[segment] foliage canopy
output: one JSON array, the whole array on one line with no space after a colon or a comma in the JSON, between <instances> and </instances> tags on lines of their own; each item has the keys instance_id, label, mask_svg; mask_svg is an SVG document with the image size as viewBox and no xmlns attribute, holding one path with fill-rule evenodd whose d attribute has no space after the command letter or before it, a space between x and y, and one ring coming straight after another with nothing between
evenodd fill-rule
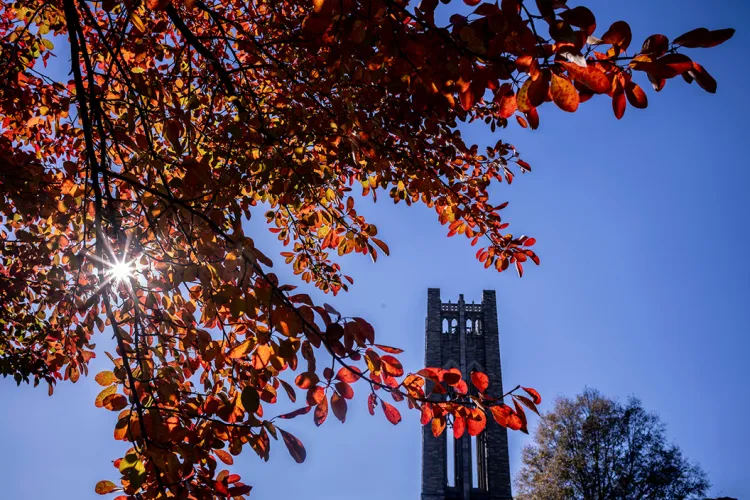
<instances>
[{"instance_id":1,"label":"foliage canopy","mask_svg":"<svg viewBox=\"0 0 750 500\"><path fill-rule=\"evenodd\" d=\"M523 450L523 465L518 477L519 492L517 496L520 500L541 499L549 500L578 499L595 499L642 500L703 498L709 486L706 476L700 467L684 458L679 448L667 442L664 426L656 415L645 411L638 399L630 398L625 405L602 395L597 391L588 389L574 399L559 398L549 413L543 415L535 432L533 444Z\"/></svg>"},{"instance_id":2,"label":"foliage canopy","mask_svg":"<svg viewBox=\"0 0 750 500\"><path fill-rule=\"evenodd\" d=\"M645 72L657 91L677 75L714 93L717 84L703 67L682 53L683 48L714 47L731 37L734 30L695 30L671 40L657 33L635 47L628 23L617 21L597 38L595 15L584 6L569 7L564 0L480 2L472 0L442 25L438 0L425 0L417 7L404 0L123 0L22 0L0 3L0 373L21 382L54 384L87 374L97 332L111 332L117 345L111 369L95 376L103 389L94 404L118 413L113 437L133 445L116 463L120 485L102 480L95 489L130 499L244 497L251 488L223 466L248 447L267 460L272 440L281 439L297 462L306 459L301 442L278 425L286 419L312 412L318 426L332 413L343 422L358 379L367 390L370 412L379 406L392 424L402 419L395 403L406 401L438 435L451 423L454 433L479 433L490 415L501 425L526 430L524 407L534 410L541 399L534 389L512 390L513 408L497 394L486 394L487 379L432 367L406 374L394 348L377 344L372 326L364 319L347 317L280 282L269 269L272 262L245 232L243 222L260 206L272 230L288 248L281 256L302 280L334 294L353 283L331 255L389 253L376 228L356 212L355 196L389 196L394 202L423 203L434 209L450 235L462 234L479 247L476 258L499 271L540 261L532 249L534 238L508 234L501 213L507 204L489 200L488 187L531 169L512 145L500 141L486 148L464 142L458 123L481 120L494 131L510 124L538 128L542 105L572 112L593 96L609 96L617 119L631 106L646 108L647 95L631 76ZM288 415L271 415L278 396L295 401L301 389L302 408ZM44 71L50 56L71 60L70 80ZM320 369L320 355L333 360Z\"/></svg>"}]
</instances>

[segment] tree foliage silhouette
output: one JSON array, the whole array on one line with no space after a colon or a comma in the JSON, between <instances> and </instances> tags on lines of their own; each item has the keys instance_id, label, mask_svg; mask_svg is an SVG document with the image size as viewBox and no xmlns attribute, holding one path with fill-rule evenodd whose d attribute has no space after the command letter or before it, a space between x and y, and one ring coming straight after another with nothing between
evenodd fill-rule
<instances>
[{"instance_id":1,"label":"tree foliage silhouette","mask_svg":"<svg viewBox=\"0 0 750 500\"><path fill-rule=\"evenodd\" d=\"M531 169L514 147L500 140L487 148L465 143L458 123L483 120L492 131L513 123L537 129L540 109L549 102L570 113L592 96L608 96L619 119L627 107L644 108L648 100L632 74L645 72L657 91L677 75L714 93L717 84L706 70L681 52L682 48L711 47L731 38L733 30L695 30L671 40L657 33L632 50L630 26L620 20L597 37L595 15L584 6L569 8L564 0L503 0L500 4L469 2L443 26L437 22L438 0L425 0L417 7L404 0L183 0L22 0L0 3L0 252L0 372L20 382L47 383L51 394L56 383L87 374L97 332L115 336L112 368L95 377L104 388L94 404L118 413L113 437L133 445L117 462L120 485L102 480L95 489L130 499L244 497L251 488L222 466L247 447L268 460L272 440L281 439L297 462L306 459L302 442L278 426L283 420L311 412L318 426L332 413L343 422L357 381L367 389L370 412L379 406L390 423L400 422L400 411L385 398L419 409L422 422L439 434L453 421L453 431L480 432L489 416L509 428L526 430L524 407L534 410L541 399L534 389L512 390L513 408L475 376L476 397L458 372L429 367L409 375L395 356L399 349L377 344L373 329L365 319L348 317L283 283L269 270L272 262L245 232L243 222L259 209L287 249L281 256L302 280L334 294L353 283L332 256L359 252L374 259L390 251L376 228L357 212L354 198L388 196L396 203L423 203L434 209L450 235L462 234L479 247L476 258L499 271L540 261L531 248L535 238L509 235L500 213L507 204L489 200L488 187ZM288 415L271 415L278 396L295 400L300 389L304 406ZM70 59L71 75L58 78L44 69L53 55Z\"/></svg>"},{"instance_id":2,"label":"tree foliage silhouette","mask_svg":"<svg viewBox=\"0 0 750 500\"><path fill-rule=\"evenodd\" d=\"M547 500L594 499L642 500L703 498L709 486L706 476L700 467L684 458L679 448L667 442L664 425L655 414L648 413L637 399L630 398L625 405L601 395L597 390L588 389L575 398L561 398L556 401L553 410L542 416L532 444L523 450L523 466L518 476L519 500L543 499Z\"/></svg>"}]
</instances>

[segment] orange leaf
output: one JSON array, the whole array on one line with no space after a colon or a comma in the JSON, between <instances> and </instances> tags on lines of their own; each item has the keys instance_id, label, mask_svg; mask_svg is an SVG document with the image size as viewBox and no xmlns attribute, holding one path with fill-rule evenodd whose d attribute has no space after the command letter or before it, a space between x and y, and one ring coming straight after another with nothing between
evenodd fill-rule
<instances>
[{"instance_id":1,"label":"orange leaf","mask_svg":"<svg viewBox=\"0 0 750 500\"><path fill-rule=\"evenodd\" d=\"M228 465L232 465L234 462L233 457L227 452L223 450L217 449L218 450L214 450L214 452L219 459L223 462Z\"/></svg>"},{"instance_id":2,"label":"orange leaf","mask_svg":"<svg viewBox=\"0 0 750 500\"><path fill-rule=\"evenodd\" d=\"M573 85L569 80L554 73L552 73L552 79L551 92L553 101L563 110L569 112L575 112L578 108L580 101L580 97L577 91Z\"/></svg>"},{"instance_id":3,"label":"orange leaf","mask_svg":"<svg viewBox=\"0 0 750 500\"><path fill-rule=\"evenodd\" d=\"M437 417L433 419L431 426L433 435L438 438L443 432L446 426L446 423L444 417Z\"/></svg>"},{"instance_id":4,"label":"orange leaf","mask_svg":"<svg viewBox=\"0 0 750 500\"><path fill-rule=\"evenodd\" d=\"M323 424L327 418L328 414L328 399L324 396L320 403L315 407L314 418L314 422L317 427Z\"/></svg>"},{"instance_id":5,"label":"orange leaf","mask_svg":"<svg viewBox=\"0 0 750 500\"><path fill-rule=\"evenodd\" d=\"M300 440L293 435L287 432L282 429L277 427L277 429L281 432L283 440L290 454L294 460L298 463L304 463L306 456L306 451Z\"/></svg>"},{"instance_id":6,"label":"orange leaf","mask_svg":"<svg viewBox=\"0 0 750 500\"><path fill-rule=\"evenodd\" d=\"M248 352L252 349L254 341L249 339L236 346L231 349L227 355L227 358L232 359L238 359L246 356Z\"/></svg>"},{"instance_id":7,"label":"orange leaf","mask_svg":"<svg viewBox=\"0 0 750 500\"><path fill-rule=\"evenodd\" d=\"M541 396L540 396L539 392L532 388L524 387L521 388L531 396L534 403L538 405L539 404L541 404L542 400Z\"/></svg>"},{"instance_id":8,"label":"orange leaf","mask_svg":"<svg viewBox=\"0 0 750 500\"><path fill-rule=\"evenodd\" d=\"M103 480L98 482L95 487L95 491L97 494L104 495L112 492L116 490L116 485L112 482L107 480Z\"/></svg>"},{"instance_id":9,"label":"orange leaf","mask_svg":"<svg viewBox=\"0 0 750 500\"><path fill-rule=\"evenodd\" d=\"M401 421L401 415L398 409L386 402L381 400L381 404L384 413L389 422L395 425Z\"/></svg>"},{"instance_id":10,"label":"orange leaf","mask_svg":"<svg viewBox=\"0 0 750 500\"><path fill-rule=\"evenodd\" d=\"M421 408L421 417L420 421L422 425L426 425L432 420L434 416L431 403L424 403Z\"/></svg>"},{"instance_id":11,"label":"orange leaf","mask_svg":"<svg viewBox=\"0 0 750 500\"><path fill-rule=\"evenodd\" d=\"M592 66L588 66L584 68L576 64L565 61L558 61L567 71L571 78L584 85L596 93L605 93L610 90L611 84L609 78L601 71Z\"/></svg>"},{"instance_id":12,"label":"orange leaf","mask_svg":"<svg viewBox=\"0 0 750 500\"><path fill-rule=\"evenodd\" d=\"M403 375L404 371L402 366L398 359L390 355L381 356L382 368L387 374L395 377L399 377Z\"/></svg>"},{"instance_id":13,"label":"orange leaf","mask_svg":"<svg viewBox=\"0 0 750 500\"><path fill-rule=\"evenodd\" d=\"M105 387L114 384L118 381L113 372L109 371L102 371L95 376L95 381L100 385Z\"/></svg>"},{"instance_id":14,"label":"orange leaf","mask_svg":"<svg viewBox=\"0 0 750 500\"><path fill-rule=\"evenodd\" d=\"M476 436L480 434L486 426L486 418L485 413L481 410L475 409L470 417L467 418L467 422L468 432L470 436Z\"/></svg>"},{"instance_id":15,"label":"orange leaf","mask_svg":"<svg viewBox=\"0 0 750 500\"><path fill-rule=\"evenodd\" d=\"M626 96L628 101L633 107L641 109L646 108L648 103L646 94L641 87L632 81L631 81L626 84L625 89Z\"/></svg>"},{"instance_id":16,"label":"orange leaf","mask_svg":"<svg viewBox=\"0 0 750 500\"><path fill-rule=\"evenodd\" d=\"M352 383L358 380L360 376L361 371L356 367L342 367L337 373L336 378L341 381L348 383Z\"/></svg>"},{"instance_id":17,"label":"orange leaf","mask_svg":"<svg viewBox=\"0 0 750 500\"><path fill-rule=\"evenodd\" d=\"M485 392L487 389L489 384L489 380L486 374L477 371L473 371L470 376L472 382L475 387L481 392Z\"/></svg>"},{"instance_id":18,"label":"orange leaf","mask_svg":"<svg viewBox=\"0 0 750 500\"><path fill-rule=\"evenodd\" d=\"M608 31L602 36L602 40L606 43L619 46L623 50L627 49L632 39L632 34L630 26L625 21L617 21L611 25Z\"/></svg>"},{"instance_id":19,"label":"orange leaf","mask_svg":"<svg viewBox=\"0 0 750 500\"><path fill-rule=\"evenodd\" d=\"M462 437L466 429L466 423L464 417L460 416L455 416L453 424L453 434L455 439L458 439Z\"/></svg>"},{"instance_id":20,"label":"orange leaf","mask_svg":"<svg viewBox=\"0 0 750 500\"><path fill-rule=\"evenodd\" d=\"M380 349L385 352L392 354L399 354L405 352L401 349L397 348L379 344L375 344L374 346Z\"/></svg>"},{"instance_id":21,"label":"orange leaf","mask_svg":"<svg viewBox=\"0 0 750 500\"><path fill-rule=\"evenodd\" d=\"M101 408L106 397L116 393L117 387L115 384L106 388L99 393L95 400L95 405L97 408Z\"/></svg>"},{"instance_id":22,"label":"orange leaf","mask_svg":"<svg viewBox=\"0 0 750 500\"><path fill-rule=\"evenodd\" d=\"M315 386L317 387L310 388L307 394L307 398L306 399L308 404L312 406L320 404L325 398L325 391L324 387L320 386Z\"/></svg>"},{"instance_id":23,"label":"orange leaf","mask_svg":"<svg viewBox=\"0 0 750 500\"><path fill-rule=\"evenodd\" d=\"M515 430L521 429L523 423L516 413L508 406L504 404L501 404L490 408L493 417L499 425Z\"/></svg>"}]
</instances>

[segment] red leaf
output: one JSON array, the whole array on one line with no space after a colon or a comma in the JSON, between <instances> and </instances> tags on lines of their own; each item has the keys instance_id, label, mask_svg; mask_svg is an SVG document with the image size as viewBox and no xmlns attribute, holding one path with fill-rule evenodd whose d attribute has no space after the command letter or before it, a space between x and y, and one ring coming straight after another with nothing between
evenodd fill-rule
<instances>
[{"instance_id":1,"label":"red leaf","mask_svg":"<svg viewBox=\"0 0 750 500\"><path fill-rule=\"evenodd\" d=\"M333 412L337 419L344 423L346 419L347 408L347 404L345 399L336 393L334 393L331 398L331 407Z\"/></svg>"},{"instance_id":2,"label":"red leaf","mask_svg":"<svg viewBox=\"0 0 750 500\"><path fill-rule=\"evenodd\" d=\"M631 81L626 83L625 90L626 95L628 101L633 107L641 109L646 108L648 103L647 97L645 93L641 87L633 82Z\"/></svg>"},{"instance_id":3,"label":"red leaf","mask_svg":"<svg viewBox=\"0 0 750 500\"><path fill-rule=\"evenodd\" d=\"M715 80L702 66L697 63L693 62L693 69L689 71L689 75L693 77L700 87L710 93L715 93L717 89L717 84Z\"/></svg>"},{"instance_id":4,"label":"red leaf","mask_svg":"<svg viewBox=\"0 0 750 500\"><path fill-rule=\"evenodd\" d=\"M611 87L611 83L608 77L602 72L597 69L593 66L588 66L584 68L574 63L563 61L558 61L568 72L571 78L584 85L596 93L605 93L609 91Z\"/></svg>"},{"instance_id":5,"label":"red leaf","mask_svg":"<svg viewBox=\"0 0 750 500\"><path fill-rule=\"evenodd\" d=\"M530 395L532 399L535 404L541 404L542 400L541 396L540 396L539 392L532 388L526 387L522 387L522 388L526 393Z\"/></svg>"},{"instance_id":6,"label":"red leaf","mask_svg":"<svg viewBox=\"0 0 750 500\"><path fill-rule=\"evenodd\" d=\"M359 368L351 366L353 367L342 367L337 373L336 378L342 382L351 383L357 381L360 377L361 370Z\"/></svg>"},{"instance_id":7,"label":"red leaf","mask_svg":"<svg viewBox=\"0 0 750 500\"><path fill-rule=\"evenodd\" d=\"M278 418L285 419L290 419L302 415L309 413L312 409L314 407L310 406L305 406L307 407L302 407L289 413L280 415Z\"/></svg>"},{"instance_id":8,"label":"red leaf","mask_svg":"<svg viewBox=\"0 0 750 500\"><path fill-rule=\"evenodd\" d=\"M276 428L281 432L283 440L290 454L294 460L298 463L304 463L306 456L306 451L300 440L293 435L283 430L284 429Z\"/></svg>"},{"instance_id":9,"label":"red leaf","mask_svg":"<svg viewBox=\"0 0 750 500\"><path fill-rule=\"evenodd\" d=\"M485 413L481 410L477 409L473 411L471 416L467 418L468 432L470 436L477 436L483 431L486 426L486 418Z\"/></svg>"},{"instance_id":10,"label":"red leaf","mask_svg":"<svg viewBox=\"0 0 750 500\"><path fill-rule=\"evenodd\" d=\"M473 371L470 376L472 382L475 387L481 392L485 392L487 389L489 384L489 380L486 374L477 371Z\"/></svg>"},{"instance_id":11,"label":"red leaf","mask_svg":"<svg viewBox=\"0 0 750 500\"><path fill-rule=\"evenodd\" d=\"M314 417L314 422L317 427L323 424L327 418L328 414L328 398L325 396L315 408Z\"/></svg>"},{"instance_id":12,"label":"red leaf","mask_svg":"<svg viewBox=\"0 0 750 500\"><path fill-rule=\"evenodd\" d=\"M352 399L354 396L354 392L350 385L344 382L335 382L335 387L339 394L346 399Z\"/></svg>"},{"instance_id":13,"label":"red leaf","mask_svg":"<svg viewBox=\"0 0 750 500\"><path fill-rule=\"evenodd\" d=\"M442 373L442 381L451 386L456 385L461 379L461 374L459 370L455 368L450 368L452 369L446 371Z\"/></svg>"},{"instance_id":14,"label":"red leaf","mask_svg":"<svg viewBox=\"0 0 750 500\"><path fill-rule=\"evenodd\" d=\"M619 46L623 51L627 49L631 42L632 38L632 34L630 26L625 21L617 21L611 25L608 31L602 36L602 40L606 43Z\"/></svg>"},{"instance_id":15,"label":"red leaf","mask_svg":"<svg viewBox=\"0 0 750 500\"><path fill-rule=\"evenodd\" d=\"M371 415L374 415L374 409L376 405L377 401L377 399L374 393L371 393L368 398L368 410Z\"/></svg>"},{"instance_id":16,"label":"red leaf","mask_svg":"<svg viewBox=\"0 0 750 500\"><path fill-rule=\"evenodd\" d=\"M626 106L626 98L622 86L618 83L614 92L612 100L613 111L617 119L621 119L624 114Z\"/></svg>"},{"instance_id":17,"label":"red leaf","mask_svg":"<svg viewBox=\"0 0 750 500\"><path fill-rule=\"evenodd\" d=\"M320 404L325 398L325 388L321 386L317 386L310 389L307 394L306 400L308 404L312 406Z\"/></svg>"},{"instance_id":18,"label":"red leaf","mask_svg":"<svg viewBox=\"0 0 750 500\"><path fill-rule=\"evenodd\" d=\"M466 422L463 416L454 416L453 429L453 434L455 439L460 439L463 435L466 429Z\"/></svg>"},{"instance_id":19,"label":"red leaf","mask_svg":"<svg viewBox=\"0 0 750 500\"><path fill-rule=\"evenodd\" d=\"M527 421L526 417L525 412L522 406L518 404L518 402L514 397L514 404L516 412L522 424L519 430L524 433L528 434Z\"/></svg>"},{"instance_id":20,"label":"red leaf","mask_svg":"<svg viewBox=\"0 0 750 500\"><path fill-rule=\"evenodd\" d=\"M502 118L508 118L513 115L517 108L516 95L512 94L510 95L502 96L498 108L498 115Z\"/></svg>"},{"instance_id":21,"label":"red leaf","mask_svg":"<svg viewBox=\"0 0 750 500\"><path fill-rule=\"evenodd\" d=\"M580 97L577 91L573 85L569 80L554 73L552 73L552 77L551 92L553 101L563 110L569 112L575 112L578 108L580 101Z\"/></svg>"},{"instance_id":22,"label":"red leaf","mask_svg":"<svg viewBox=\"0 0 750 500\"><path fill-rule=\"evenodd\" d=\"M126 397L120 394L111 394L104 398L102 403L103 407L112 411L119 411L123 409L127 405L127 401Z\"/></svg>"},{"instance_id":23,"label":"red leaf","mask_svg":"<svg viewBox=\"0 0 750 500\"><path fill-rule=\"evenodd\" d=\"M389 422L395 425L401 421L401 417L400 413L398 409L386 402L381 400L381 404L384 413Z\"/></svg>"},{"instance_id":24,"label":"red leaf","mask_svg":"<svg viewBox=\"0 0 750 500\"><path fill-rule=\"evenodd\" d=\"M392 354L399 354L405 352L401 349L397 348L379 344L374 344L374 346L380 349L385 352Z\"/></svg>"},{"instance_id":25,"label":"red leaf","mask_svg":"<svg viewBox=\"0 0 750 500\"><path fill-rule=\"evenodd\" d=\"M533 402L533 401L526 397L521 395L515 395L514 393L513 397L519 401L525 406L531 410L539 416L539 412L536 406Z\"/></svg>"},{"instance_id":26,"label":"red leaf","mask_svg":"<svg viewBox=\"0 0 750 500\"><path fill-rule=\"evenodd\" d=\"M233 457L227 452L223 450L214 450L214 452L219 459L223 462L228 465L232 465L234 461L233 462Z\"/></svg>"},{"instance_id":27,"label":"red leaf","mask_svg":"<svg viewBox=\"0 0 750 500\"><path fill-rule=\"evenodd\" d=\"M723 29L710 31L705 28L699 28L685 33L674 40L674 44L689 48L708 48L716 46L730 39L735 33L735 29Z\"/></svg>"},{"instance_id":28,"label":"red leaf","mask_svg":"<svg viewBox=\"0 0 750 500\"><path fill-rule=\"evenodd\" d=\"M385 372L390 375L395 377L399 377L403 375L404 371L402 366L398 359L390 355L384 355L380 357L382 365L382 367Z\"/></svg>"},{"instance_id":29,"label":"red leaf","mask_svg":"<svg viewBox=\"0 0 750 500\"><path fill-rule=\"evenodd\" d=\"M426 425L433 419L434 415L432 408L432 403L424 403L421 408L421 417L420 421L422 425Z\"/></svg>"},{"instance_id":30,"label":"red leaf","mask_svg":"<svg viewBox=\"0 0 750 500\"><path fill-rule=\"evenodd\" d=\"M501 404L490 408L493 417L498 424L504 427L510 428L512 430L518 430L522 428L523 424L518 415L508 406L504 404Z\"/></svg>"},{"instance_id":31,"label":"red leaf","mask_svg":"<svg viewBox=\"0 0 750 500\"><path fill-rule=\"evenodd\" d=\"M660 57L669 49L669 42L667 37L661 34L656 34L648 37L644 42L641 51L642 54L646 54L655 57Z\"/></svg>"},{"instance_id":32,"label":"red leaf","mask_svg":"<svg viewBox=\"0 0 750 500\"><path fill-rule=\"evenodd\" d=\"M589 36L595 31L596 25L595 15L586 7L578 6L566 11L564 11L559 14L562 19L569 24L583 29Z\"/></svg>"}]
</instances>

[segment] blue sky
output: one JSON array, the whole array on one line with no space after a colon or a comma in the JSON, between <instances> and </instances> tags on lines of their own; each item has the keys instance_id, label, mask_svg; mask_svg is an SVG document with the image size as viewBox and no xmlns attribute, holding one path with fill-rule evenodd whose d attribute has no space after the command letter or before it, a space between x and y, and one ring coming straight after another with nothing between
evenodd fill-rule
<instances>
[{"instance_id":1,"label":"blue sky","mask_svg":"<svg viewBox=\"0 0 750 500\"><path fill-rule=\"evenodd\" d=\"M545 104L540 129L533 132L514 127L494 134L473 126L464 130L480 146L502 138L516 145L533 168L531 175L518 176L512 187L502 184L493 191L496 200L511 200L505 212L514 232L536 236L541 267L527 267L525 278L483 270L466 238L447 239L433 212L421 207L394 206L385 196L377 205L361 204L391 248L392 256L375 264L360 256L342 261L356 281L350 292L329 300L345 314L366 316L374 325L380 342L406 348L401 361L414 371L422 366L427 287L441 287L443 299L480 300L483 288L497 290L505 384L535 386L545 398L544 410L556 395L574 395L588 385L621 399L633 394L666 422L669 437L708 472L714 496L750 497L747 451L750 447L749 400L750 305L750 253L747 143L750 106L746 91L748 73L745 50L750 44L750 4L744 1L650 0L587 1L597 15L600 31L621 17L632 24L635 46L651 33L663 33L672 38L695 27L738 29L734 38L718 48L688 51L720 82L717 96L675 79L658 95L642 80L651 104L644 112L629 107L622 121L614 120L608 98L593 99L572 116ZM320 429L304 416L285 425L307 445L308 462L297 466L280 443L273 443L271 461L263 464L248 448L236 462L235 469L255 487L251 498L361 499L418 499L420 491L420 432L417 413L404 411L404 421L394 428L382 415L369 416L362 387L344 426L331 417ZM44 388L17 387L9 380L0 380L4 412L0 412L0 482L6 499L93 499L96 480L118 477L110 462L124 450L111 439L116 414L94 408L94 399L99 390L92 377L75 384L60 384L51 399ZM510 433L512 472L520 468L520 449L530 438ZM272 256L277 246L271 234L258 230L255 241ZM102 354L92 364L92 373L108 367ZM292 282L291 273L280 265L275 272Z\"/></svg>"}]
</instances>

